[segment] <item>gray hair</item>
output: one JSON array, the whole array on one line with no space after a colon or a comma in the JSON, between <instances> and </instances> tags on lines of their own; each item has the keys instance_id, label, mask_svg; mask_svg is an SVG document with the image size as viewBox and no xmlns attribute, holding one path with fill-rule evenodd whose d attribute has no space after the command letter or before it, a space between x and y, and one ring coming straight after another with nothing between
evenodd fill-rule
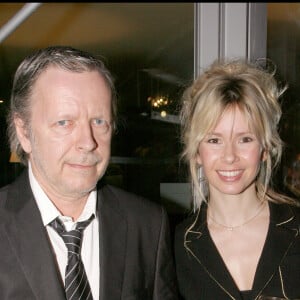
<instances>
[{"instance_id":1,"label":"gray hair","mask_svg":"<svg viewBox=\"0 0 300 300\"><path fill-rule=\"evenodd\" d=\"M30 97L35 83L39 76L50 66L56 66L66 70L74 72L97 71L99 72L106 82L111 91L112 98L111 101L111 115L113 124L113 128L115 128L117 109L116 100L117 102L116 92L114 84L114 80L110 72L106 67L103 61L89 53L67 46L52 46L39 50L26 57L21 63L17 69L14 77L10 101L10 108L7 119L8 127L8 135L11 151L16 153L22 163L27 166L28 155L23 149L18 139L14 122L15 116L17 116L22 119L27 130L30 132L31 108L31 104Z\"/></svg>"}]
</instances>

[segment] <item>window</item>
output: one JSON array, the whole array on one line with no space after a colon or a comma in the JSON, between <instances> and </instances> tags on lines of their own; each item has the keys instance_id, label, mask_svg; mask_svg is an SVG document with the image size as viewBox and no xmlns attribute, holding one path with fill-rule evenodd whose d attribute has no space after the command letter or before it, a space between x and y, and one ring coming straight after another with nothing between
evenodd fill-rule
<instances>
[{"instance_id":1,"label":"window","mask_svg":"<svg viewBox=\"0 0 300 300\"><path fill-rule=\"evenodd\" d=\"M115 77L119 100L118 106L119 114L118 130L113 139L111 163L105 176L106 181L147 197L155 201L160 201L161 189L169 191L168 184L186 181L184 177L185 173L179 162L180 145L177 113L178 103L183 89L194 77L194 3L54 3L56 4L44 3L32 11L24 21L3 40L0 49L0 70L1 82L0 97L3 101L0 105L1 122L0 165L0 186L4 185L16 177L22 168L18 163L9 163L10 153L6 137L5 115L9 104L9 96L13 74L21 60L28 54L38 48L56 44L67 44L103 56L109 68ZM0 26L4 25L24 7L24 3L1 3L0 8Z\"/></svg>"},{"instance_id":2,"label":"window","mask_svg":"<svg viewBox=\"0 0 300 300\"><path fill-rule=\"evenodd\" d=\"M299 97L300 89L299 85L300 73L300 59L299 55L300 37L299 21L300 13L300 3L268 3L268 27L267 50L267 56L275 65L277 69L278 78L283 84L288 83L288 89L282 98L283 116L280 126L281 136L285 143L282 165L279 171L277 184L282 189L294 196L300 197L300 103Z\"/></svg>"}]
</instances>

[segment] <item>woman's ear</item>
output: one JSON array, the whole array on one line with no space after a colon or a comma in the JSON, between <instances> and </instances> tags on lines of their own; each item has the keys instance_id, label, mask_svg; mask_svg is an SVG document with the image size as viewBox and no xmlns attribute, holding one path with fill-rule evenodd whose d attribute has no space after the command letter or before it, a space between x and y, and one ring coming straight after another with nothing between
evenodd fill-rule
<instances>
[{"instance_id":1,"label":"woman's ear","mask_svg":"<svg viewBox=\"0 0 300 300\"><path fill-rule=\"evenodd\" d=\"M267 156L268 152L265 148L264 150L263 148L261 156L261 161L263 162L267 160Z\"/></svg>"},{"instance_id":2,"label":"woman's ear","mask_svg":"<svg viewBox=\"0 0 300 300\"><path fill-rule=\"evenodd\" d=\"M18 139L23 149L26 153L30 153L32 149L31 145L31 141L30 141L28 129L26 127L24 122L20 117L16 116L14 118L14 122Z\"/></svg>"},{"instance_id":3,"label":"woman's ear","mask_svg":"<svg viewBox=\"0 0 300 300\"><path fill-rule=\"evenodd\" d=\"M200 155L199 152L197 152L196 157L195 159L198 164L198 165L202 165L202 160Z\"/></svg>"}]
</instances>

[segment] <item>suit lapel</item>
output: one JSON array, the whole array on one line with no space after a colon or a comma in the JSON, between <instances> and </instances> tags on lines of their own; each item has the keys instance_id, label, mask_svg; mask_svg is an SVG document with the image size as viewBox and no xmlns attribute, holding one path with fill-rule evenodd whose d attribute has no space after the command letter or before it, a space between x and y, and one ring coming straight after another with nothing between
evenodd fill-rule
<instances>
[{"instance_id":1,"label":"suit lapel","mask_svg":"<svg viewBox=\"0 0 300 300\"><path fill-rule=\"evenodd\" d=\"M188 234L187 238L190 242L187 243L187 246L191 255L192 255L205 271L212 280L232 299L240 299L239 291L233 279L227 269L225 264L220 255L213 241L210 236L206 223L206 206L202 206L200 213L199 218L192 232Z\"/></svg>"},{"instance_id":2,"label":"suit lapel","mask_svg":"<svg viewBox=\"0 0 300 300\"><path fill-rule=\"evenodd\" d=\"M280 263L288 251L290 247L294 241L297 234L297 226L294 222L294 217L292 212L289 207L281 205L275 205L271 203L269 204L270 210L270 222L269 229L266 240L260 260L257 269L253 286L253 298L257 297L268 283L272 279L274 275L278 270Z\"/></svg>"},{"instance_id":3,"label":"suit lapel","mask_svg":"<svg viewBox=\"0 0 300 300\"><path fill-rule=\"evenodd\" d=\"M12 248L12 251L16 253L19 262L26 278L33 292L37 299L50 300L61 300L65 299L62 283L60 281L55 259L51 250L51 245L48 239L47 232L43 225L39 211L30 188L27 172L26 170L9 189L8 194L8 199L6 209L8 213L8 217L7 222L3 225Z\"/></svg>"},{"instance_id":4,"label":"suit lapel","mask_svg":"<svg viewBox=\"0 0 300 300\"><path fill-rule=\"evenodd\" d=\"M118 199L116 199L116 195L110 191L107 187L105 187L98 191L98 201L100 245L100 299L121 299L124 276L127 235L127 222L118 206Z\"/></svg>"}]
</instances>

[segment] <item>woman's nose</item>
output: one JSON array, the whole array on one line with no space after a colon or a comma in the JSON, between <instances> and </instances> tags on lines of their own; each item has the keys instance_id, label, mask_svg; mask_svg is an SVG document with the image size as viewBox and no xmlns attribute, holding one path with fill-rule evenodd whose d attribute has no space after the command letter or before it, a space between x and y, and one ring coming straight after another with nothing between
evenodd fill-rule
<instances>
[{"instance_id":1,"label":"woman's nose","mask_svg":"<svg viewBox=\"0 0 300 300\"><path fill-rule=\"evenodd\" d=\"M231 143L230 143L225 144L225 145L222 158L225 162L230 164L236 161L237 157L238 157L237 154L236 150L233 144Z\"/></svg>"}]
</instances>

